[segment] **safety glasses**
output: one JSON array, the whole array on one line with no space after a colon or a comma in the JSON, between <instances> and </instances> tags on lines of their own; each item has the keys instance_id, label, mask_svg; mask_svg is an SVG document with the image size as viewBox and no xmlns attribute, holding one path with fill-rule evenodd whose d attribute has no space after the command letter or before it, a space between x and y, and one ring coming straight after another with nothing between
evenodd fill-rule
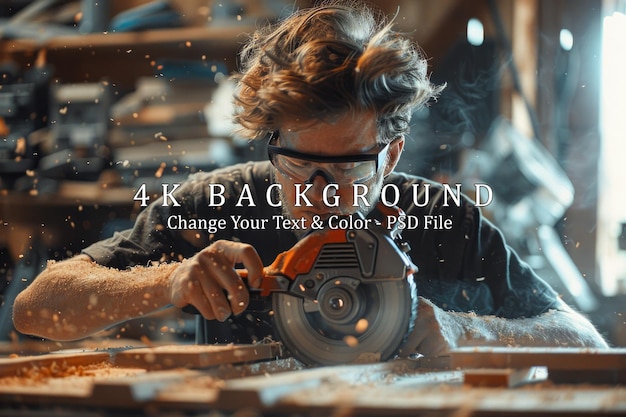
<instances>
[{"instance_id":1,"label":"safety glasses","mask_svg":"<svg viewBox=\"0 0 626 417\"><path fill-rule=\"evenodd\" d=\"M371 154L366 154L331 156L303 153L275 145L280 135L278 131L274 131L268 139L268 155L271 162L280 173L295 182L311 183L317 175L321 175L327 182L342 185L347 185L357 183L363 183L374 177L378 172L379 168L383 166L389 144L381 148L378 152Z\"/></svg>"}]
</instances>

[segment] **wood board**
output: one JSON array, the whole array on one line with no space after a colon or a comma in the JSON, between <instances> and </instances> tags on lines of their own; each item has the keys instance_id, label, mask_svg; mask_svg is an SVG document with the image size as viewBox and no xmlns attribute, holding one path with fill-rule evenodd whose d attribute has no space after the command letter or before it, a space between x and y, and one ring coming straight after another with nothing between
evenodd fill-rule
<instances>
[{"instance_id":1,"label":"wood board","mask_svg":"<svg viewBox=\"0 0 626 417\"><path fill-rule=\"evenodd\" d=\"M37 365L9 376L0 377L0 403L9 404L21 404L54 405L58 404L81 405L92 405L94 399L93 394L93 388L95 381L103 381L110 378L116 379L123 378L129 383L133 377L146 373L146 369L132 368L116 368L108 360L90 363L83 362L79 365L75 365L63 367L60 372L53 372L41 371L46 368L41 362ZM109 398L108 403L112 405L116 403L116 398Z\"/></svg>"},{"instance_id":2,"label":"wood board","mask_svg":"<svg viewBox=\"0 0 626 417\"><path fill-rule=\"evenodd\" d=\"M227 363L233 364L273 359L280 355L281 347L279 343L274 342L263 344L237 345L230 344L224 345L171 345L124 350L116 353L114 360L114 365L122 367L140 367L152 370L158 370L178 368L184 368L199 369Z\"/></svg>"},{"instance_id":3,"label":"wood board","mask_svg":"<svg viewBox=\"0 0 626 417\"><path fill-rule=\"evenodd\" d=\"M450 364L453 369L478 369L482 368L495 369L523 369L535 367L546 367L548 371L548 378L556 383L626 384L626 349L552 348L539 347L533 348L474 347L454 349L450 354Z\"/></svg>"},{"instance_id":4,"label":"wood board","mask_svg":"<svg viewBox=\"0 0 626 417\"><path fill-rule=\"evenodd\" d=\"M95 337L78 341L69 341L65 342L46 340L32 339L9 341L0 341L0 357L5 358L18 356L20 357L41 355L50 353L79 352L87 352L113 350L118 350L130 347L143 347L148 346L136 339L114 338L103 337Z\"/></svg>"},{"instance_id":5,"label":"wood board","mask_svg":"<svg viewBox=\"0 0 626 417\"><path fill-rule=\"evenodd\" d=\"M492 369L494 368L466 369L463 373L463 384L480 387L504 387L511 388L518 387L523 385L541 382L547 380L548 373L546 367L529 367L512 369L514 368Z\"/></svg>"},{"instance_id":6,"label":"wood board","mask_svg":"<svg viewBox=\"0 0 626 417\"><path fill-rule=\"evenodd\" d=\"M464 372L459 370L433 371L422 369L414 364L383 363L378 364L325 367L262 377L246 378L228 381L219 389L216 408L234 411L240 410L243 406L261 413L294 415L407 416L423 415L436 416L524 416L528 415L559 416L595 416L600 412L606 415L622 415L626 410L626 387L556 386L550 382L541 383L512 389L508 386L491 387L487 388L469 386L464 383ZM512 379L507 376L507 385Z\"/></svg>"},{"instance_id":7,"label":"wood board","mask_svg":"<svg viewBox=\"0 0 626 417\"><path fill-rule=\"evenodd\" d=\"M273 359L280 351L280 345L276 343L253 345L170 345L145 348L101 351L52 353L41 355L0 359L0 401L8 403L47 404L85 404L104 407L122 407L137 406L152 400L168 387L177 383L183 385L188 379L198 376L191 368L216 369L238 363L245 363ZM220 370L220 374L230 374L234 377L255 373L251 365L246 371ZM202 403L209 399L204 398Z\"/></svg>"},{"instance_id":8,"label":"wood board","mask_svg":"<svg viewBox=\"0 0 626 417\"><path fill-rule=\"evenodd\" d=\"M600 370L613 369L626 370L626 349L553 348L538 347L534 348L474 347L454 349L450 352L451 368L525 368L535 366L545 366L552 370Z\"/></svg>"},{"instance_id":9,"label":"wood board","mask_svg":"<svg viewBox=\"0 0 626 417\"><path fill-rule=\"evenodd\" d=\"M225 383L219 393L218 404L221 409L236 409L244 403L250 406L263 409L271 407L278 403L284 396L309 390L334 381L340 384L375 384L385 380L389 381L404 373L414 372L417 362L400 360L389 362L335 366L306 369L291 372L230 380Z\"/></svg>"},{"instance_id":10,"label":"wood board","mask_svg":"<svg viewBox=\"0 0 626 417\"><path fill-rule=\"evenodd\" d=\"M303 364L292 358L281 359L234 366L228 365L219 366L208 371L202 370L202 375L187 379L181 383L171 385L157 394L152 403L160 409L166 408L171 409L214 409L218 407L219 393L229 380L260 376L264 379L272 375L304 369ZM246 405L241 401L238 408Z\"/></svg>"},{"instance_id":11,"label":"wood board","mask_svg":"<svg viewBox=\"0 0 626 417\"><path fill-rule=\"evenodd\" d=\"M534 414L561 416L620 415L626 415L626 386L558 386L549 382L512 389L506 386L491 388L468 386L463 379L464 371L456 369L442 371L423 368L422 361L401 360L382 363L303 369L292 360L262 361L238 366L225 364L203 369L178 369L155 371L138 368L120 368L107 359L101 372L79 377L53 378L46 384L35 387L21 387L24 391L11 394L0 383L0 403L36 407L61 405L82 407L89 406L93 410L135 409L183 412L188 411L229 410L234 411L257 410L259 416L263 413L293 413L304 416L323 415L404 415L483 415L516 416ZM176 350L193 351L195 347L178 345ZM586 360L585 355L578 355L579 360ZM230 346L231 350L241 346Z\"/></svg>"},{"instance_id":12,"label":"wood board","mask_svg":"<svg viewBox=\"0 0 626 417\"><path fill-rule=\"evenodd\" d=\"M626 415L626 389L622 387L600 387L585 386L581 387L544 385L538 386L532 385L527 388L472 388L458 383L433 381L429 383L398 387L394 384L385 386L375 385L349 385L339 386L325 383L314 389L291 393L284 396L274 405L272 411L279 415L288 415L292 413L309 416L385 416L474 417L481 416L498 417L547 416L562 417L621 416Z\"/></svg>"},{"instance_id":13,"label":"wood board","mask_svg":"<svg viewBox=\"0 0 626 417\"><path fill-rule=\"evenodd\" d=\"M121 376L116 378L94 379L90 393L90 404L93 406L108 407L132 407L152 400L162 391L175 384L184 384L186 380L202 375L197 371L186 369L173 369L171 370L157 371L138 374L131 377L125 376Z\"/></svg>"},{"instance_id":14,"label":"wood board","mask_svg":"<svg viewBox=\"0 0 626 417\"><path fill-rule=\"evenodd\" d=\"M46 373L62 372L62 369L54 369L57 368L66 368L72 366L83 366L101 362L105 362L110 360L111 354L105 351L85 351L81 352L71 352L53 353L42 355L37 355L18 357L0 358L0 377L18 375L21 373L26 373L34 368L47 369Z\"/></svg>"}]
</instances>

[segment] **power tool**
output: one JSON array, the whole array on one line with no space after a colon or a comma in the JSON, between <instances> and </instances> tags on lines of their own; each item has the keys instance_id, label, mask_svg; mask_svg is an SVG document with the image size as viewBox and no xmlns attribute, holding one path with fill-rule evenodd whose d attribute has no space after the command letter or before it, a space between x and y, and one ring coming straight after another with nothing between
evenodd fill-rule
<instances>
[{"instance_id":1,"label":"power tool","mask_svg":"<svg viewBox=\"0 0 626 417\"><path fill-rule=\"evenodd\" d=\"M412 274L418 270L408 255L408 244L402 241L397 221L389 221L392 217L405 216L404 212L397 207L387 207L379 204L366 222L347 221L339 224L368 226L360 228L325 227L310 231L290 249L279 254L271 264L263 269L261 284L258 289L250 289L251 296L271 297L273 327L278 340L282 342L292 356L307 365L333 365L375 360L387 360L396 353L412 329L417 313L417 291ZM239 275L247 279L247 270L238 269ZM361 214L353 214L359 218L364 219Z\"/></svg>"}]
</instances>

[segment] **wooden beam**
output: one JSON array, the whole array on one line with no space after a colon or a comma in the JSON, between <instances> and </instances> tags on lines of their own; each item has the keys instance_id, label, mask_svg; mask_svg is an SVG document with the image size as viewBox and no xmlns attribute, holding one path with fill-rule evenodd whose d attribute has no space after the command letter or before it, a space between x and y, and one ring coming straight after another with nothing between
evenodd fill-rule
<instances>
[{"instance_id":1,"label":"wooden beam","mask_svg":"<svg viewBox=\"0 0 626 417\"><path fill-rule=\"evenodd\" d=\"M503 369L493 369L489 368L471 369L463 371L463 383L467 385L479 387L501 387L512 388L527 384L541 382L546 380L548 375L547 371L545 367L537 367L536 366L518 369L509 368Z\"/></svg>"},{"instance_id":2,"label":"wooden beam","mask_svg":"<svg viewBox=\"0 0 626 417\"><path fill-rule=\"evenodd\" d=\"M536 111L537 71L538 48L537 43L538 39L537 0L517 0L512 2L513 6L512 36L511 41L513 57L513 61L517 69L521 92L514 92L511 98L512 102L512 124L529 138L534 138L535 136L527 104L531 107L533 112Z\"/></svg>"},{"instance_id":3,"label":"wooden beam","mask_svg":"<svg viewBox=\"0 0 626 417\"><path fill-rule=\"evenodd\" d=\"M482 368L499 369L522 369L538 366L547 367L549 379L556 383L598 383L621 384L626 383L626 349L622 348L610 349L566 348L509 348L489 347L458 348L451 352L451 367L462 369L478 369Z\"/></svg>"},{"instance_id":4,"label":"wooden beam","mask_svg":"<svg viewBox=\"0 0 626 417\"><path fill-rule=\"evenodd\" d=\"M252 377L228 381L219 392L218 404L219 408L234 410L239 409L243 403L250 407L266 409L274 406L285 396L299 392L305 392L310 389L316 388L333 380L349 380L355 382L374 381L384 375L391 373L399 366L391 362L361 365L351 365L315 368L293 372L282 373L277 375Z\"/></svg>"},{"instance_id":5,"label":"wooden beam","mask_svg":"<svg viewBox=\"0 0 626 417\"><path fill-rule=\"evenodd\" d=\"M138 367L153 370L180 368L204 368L227 363L241 363L272 359L280 355L280 343L268 343L266 344L244 345L170 345L126 350L119 352L115 355L114 364L121 367Z\"/></svg>"},{"instance_id":6,"label":"wooden beam","mask_svg":"<svg viewBox=\"0 0 626 417\"><path fill-rule=\"evenodd\" d=\"M513 348L491 347L469 347L451 350L451 368L522 368L534 366L546 366L553 370L558 369L598 370L607 369L626 370L626 348L604 349L574 348Z\"/></svg>"},{"instance_id":7,"label":"wooden beam","mask_svg":"<svg viewBox=\"0 0 626 417\"><path fill-rule=\"evenodd\" d=\"M64 368L75 366L81 366L110 361L111 355L107 352L78 352L74 353L54 353L45 355L9 358L0 358L0 377L24 374L38 370L42 373L42 376L49 375L56 373L62 373Z\"/></svg>"}]
</instances>

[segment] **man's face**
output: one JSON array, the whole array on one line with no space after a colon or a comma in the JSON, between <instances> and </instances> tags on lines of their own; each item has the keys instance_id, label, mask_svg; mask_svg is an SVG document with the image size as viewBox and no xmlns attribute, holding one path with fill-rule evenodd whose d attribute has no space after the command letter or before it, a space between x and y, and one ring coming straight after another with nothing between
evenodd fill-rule
<instances>
[{"instance_id":1,"label":"man's face","mask_svg":"<svg viewBox=\"0 0 626 417\"><path fill-rule=\"evenodd\" d=\"M287 169L276 169L276 180L281 186L281 199L284 214L292 218L305 218L308 225L316 214L324 219L333 214L348 215L358 211L366 215L377 202L382 186L384 176L392 170L399 156L403 143L402 139L392 142L388 147L381 147L377 142L376 118L374 114L369 112L355 113L348 113L331 122L299 123L285 123L281 128L275 145L282 149L286 149L302 154L305 159L307 155L315 157L342 157L360 155L370 155L374 159L380 161L372 176L356 181L366 186L368 191L365 195L365 199L371 206L367 205L359 198L355 207L353 182L345 182L346 178L358 177L369 171L357 168L361 162L318 163L296 158L288 158ZM301 184L303 191L307 181L312 185L306 195L312 206L301 205L296 207L296 184ZM339 190L329 189L326 193L327 198L331 203L338 197L339 207L330 207L324 203L324 188L330 183L339 183ZM301 179L285 173L290 168L306 173ZM352 176L345 177L344 172L350 172ZM366 163L376 165L376 161L372 160Z\"/></svg>"}]
</instances>

